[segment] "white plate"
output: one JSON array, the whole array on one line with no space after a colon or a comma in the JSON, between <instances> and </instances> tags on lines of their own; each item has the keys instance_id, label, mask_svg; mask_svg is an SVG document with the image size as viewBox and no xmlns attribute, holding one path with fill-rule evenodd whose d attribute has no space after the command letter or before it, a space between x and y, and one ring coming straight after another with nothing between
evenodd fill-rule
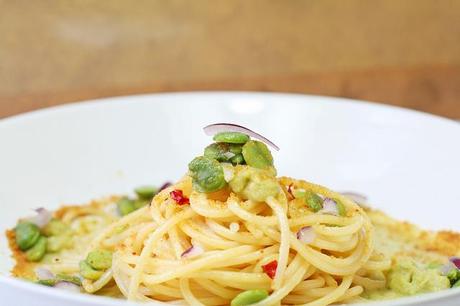
<instances>
[{"instance_id":1,"label":"white plate","mask_svg":"<svg viewBox=\"0 0 460 306\"><path fill-rule=\"evenodd\" d=\"M0 231L13 227L19 217L29 214L31 209L40 206L55 208L64 203L80 203L105 195L128 192L139 185L177 179L185 172L187 163L211 140L202 133L202 126L217 122L231 122L243 124L267 136L282 148L274 157L280 174L310 180L338 190L352 190L367 194L374 206L381 208L395 217L412 221L426 228L460 230L458 219L460 199L460 125L453 121L418 112L375 104L342 99L300 95L248 93L221 93L217 92L150 95L123 97L56 107L11 118L0 121ZM74 295L0 276L1 305L73 306L82 305L127 305L111 299ZM460 290L449 290L444 292L386 302L381 305L460 305ZM7 275L12 264L3 234L0 241L0 274Z\"/></svg>"}]
</instances>

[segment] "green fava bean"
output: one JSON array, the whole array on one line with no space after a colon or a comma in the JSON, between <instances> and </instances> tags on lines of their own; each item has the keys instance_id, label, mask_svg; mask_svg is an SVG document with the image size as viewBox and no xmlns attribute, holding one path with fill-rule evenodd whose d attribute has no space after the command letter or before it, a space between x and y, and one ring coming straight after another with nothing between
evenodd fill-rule
<instances>
[{"instance_id":1,"label":"green fava bean","mask_svg":"<svg viewBox=\"0 0 460 306\"><path fill-rule=\"evenodd\" d=\"M193 181L193 187L196 191L208 193L216 191L221 189L225 187L227 183L224 178L223 168L217 160L207 157L197 157L189 163L190 176L192 177Z\"/></svg>"},{"instance_id":2,"label":"green fava bean","mask_svg":"<svg viewBox=\"0 0 460 306\"><path fill-rule=\"evenodd\" d=\"M137 201L136 199L133 203L135 210L136 210L145 206L149 204L150 202L149 200L145 200L138 199Z\"/></svg>"},{"instance_id":3,"label":"green fava bean","mask_svg":"<svg viewBox=\"0 0 460 306\"><path fill-rule=\"evenodd\" d=\"M338 204L337 205L338 214L343 217L346 216L346 209L344 205L341 201L337 200L334 201Z\"/></svg>"},{"instance_id":4,"label":"green fava bean","mask_svg":"<svg viewBox=\"0 0 460 306\"><path fill-rule=\"evenodd\" d=\"M117 207L119 212L121 216L124 216L132 212L136 209L134 205L134 201L126 197L122 197L117 203Z\"/></svg>"},{"instance_id":5,"label":"green fava bean","mask_svg":"<svg viewBox=\"0 0 460 306\"><path fill-rule=\"evenodd\" d=\"M111 267L112 263L112 252L105 250L96 250L89 253L86 259L87 263L93 268L97 270L105 270Z\"/></svg>"},{"instance_id":6,"label":"green fava bean","mask_svg":"<svg viewBox=\"0 0 460 306\"><path fill-rule=\"evenodd\" d=\"M53 219L42 229L42 233L46 236L56 236L64 234L70 232L71 230L69 226L63 222L57 219Z\"/></svg>"},{"instance_id":7,"label":"green fava bean","mask_svg":"<svg viewBox=\"0 0 460 306\"><path fill-rule=\"evenodd\" d=\"M80 286L82 285L81 282L80 278L76 276L67 275L65 274L60 273L56 275L56 281L64 281L72 283L76 285Z\"/></svg>"},{"instance_id":8,"label":"green fava bean","mask_svg":"<svg viewBox=\"0 0 460 306\"><path fill-rule=\"evenodd\" d=\"M86 279L94 280L98 280L103 274L104 273L103 271L99 271L94 269L89 265L87 261L83 260L84 261L80 261L79 267L81 276L85 278Z\"/></svg>"},{"instance_id":9,"label":"green fava bean","mask_svg":"<svg viewBox=\"0 0 460 306\"><path fill-rule=\"evenodd\" d=\"M15 227L16 242L19 248L23 251L27 250L34 246L38 241L40 237L40 229L35 224L28 222L21 222Z\"/></svg>"},{"instance_id":10,"label":"green fava bean","mask_svg":"<svg viewBox=\"0 0 460 306\"><path fill-rule=\"evenodd\" d=\"M57 283L57 280L55 279L47 279L45 280L40 280L36 281L36 283L42 285L52 287Z\"/></svg>"},{"instance_id":11,"label":"green fava bean","mask_svg":"<svg viewBox=\"0 0 460 306\"><path fill-rule=\"evenodd\" d=\"M252 140L247 142L243 147L242 153L247 165L257 168L262 169L267 169L273 166L273 158L270 151L264 143L257 141Z\"/></svg>"},{"instance_id":12,"label":"green fava bean","mask_svg":"<svg viewBox=\"0 0 460 306\"><path fill-rule=\"evenodd\" d=\"M231 306L244 306L253 304L263 300L267 298L268 296L268 291L266 290L254 289L256 290L248 290L241 293L236 296L231 302Z\"/></svg>"},{"instance_id":13,"label":"green fava bean","mask_svg":"<svg viewBox=\"0 0 460 306\"><path fill-rule=\"evenodd\" d=\"M26 251L26 257L28 261L35 262L39 261L45 256L47 248L47 238L43 236L41 236L33 247Z\"/></svg>"},{"instance_id":14,"label":"green fava bean","mask_svg":"<svg viewBox=\"0 0 460 306\"><path fill-rule=\"evenodd\" d=\"M304 198L305 202L308 206L313 212L317 212L322 209L322 206L323 200L320 196L315 193L310 191L299 190L294 192L294 196L297 198Z\"/></svg>"},{"instance_id":15,"label":"green fava bean","mask_svg":"<svg viewBox=\"0 0 460 306\"><path fill-rule=\"evenodd\" d=\"M238 154L236 155L230 159L230 162L234 165L240 165L245 164L245 162L244 158L242 154Z\"/></svg>"},{"instance_id":16,"label":"green fava bean","mask_svg":"<svg viewBox=\"0 0 460 306\"><path fill-rule=\"evenodd\" d=\"M232 144L220 142L221 143L214 143L206 147L204 151L204 156L213 159L215 159L221 162L225 162L236 156L237 154L241 154L242 150L242 145L238 144Z\"/></svg>"},{"instance_id":17,"label":"green fava bean","mask_svg":"<svg viewBox=\"0 0 460 306\"><path fill-rule=\"evenodd\" d=\"M141 186L143 187L139 187L134 190L137 195L140 199L148 200L152 198L158 191L158 190L156 187L152 186Z\"/></svg>"},{"instance_id":18,"label":"green fava bean","mask_svg":"<svg viewBox=\"0 0 460 306\"><path fill-rule=\"evenodd\" d=\"M452 286L452 288L455 288L460 287L460 280L456 281Z\"/></svg>"},{"instance_id":19,"label":"green fava bean","mask_svg":"<svg viewBox=\"0 0 460 306\"><path fill-rule=\"evenodd\" d=\"M243 144L247 142L249 140L249 136L245 134L237 132L223 132L216 134L213 138L213 140L217 142L221 142L237 144Z\"/></svg>"}]
</instances>

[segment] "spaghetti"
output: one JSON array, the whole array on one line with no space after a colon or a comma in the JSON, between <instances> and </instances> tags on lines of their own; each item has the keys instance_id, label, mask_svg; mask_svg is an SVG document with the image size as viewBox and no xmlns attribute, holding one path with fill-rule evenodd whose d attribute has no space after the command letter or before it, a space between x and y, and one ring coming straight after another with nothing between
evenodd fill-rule
<instances>
[{"instance_id":1,"label":"spaghetti","mask_svg":"<svg viewBox=\"0 0 460 306\"><path fill-rule=\"evenodd\" d=\"M364 288L382 288L386 285L383 271L390 269L391 261L380 257L373 250L373 228L365 212L351 200L320 186L303 181L281 178L277 181L283 191L277 198L271 197L265 203L241 199L231 191L225 201L212 199L207 195L192 190L192 181L190 177L186 177L178 183L162 191L152 200L151 205L129 215L112 224L93 240L88 251L95 249L110 249L114 251L112 267L107 274L96 282L83 281L84 288L90 292L100 289L113 278L121 292L130 300L176 302L182 301L190 305L229 305L232 299L241 291L255 289L265 289L271 292L269 297L253 305L275 305L284 304L307 305L328 305L335 302L347 302L358 298ZM319 213L311 213L301 216L287 209L297 201L285 190L300 189L314 192L325 198L335 198L346 206L347 216L337 216ZM317 234L314 240L307 244L297 240L296 233L305 226L311 226ZM178 206L169 194L174 190L182 190L190 199L190 205ZM263 270L264 265L275 260L277 264L275 276L272 280ZM182 256L188 249L200 247L204 251L192 258ZM117 234L117 228L130 224L125 231ZM230 230L231 224L239 224L237 232Z\"/></svg>"}]
</instances>

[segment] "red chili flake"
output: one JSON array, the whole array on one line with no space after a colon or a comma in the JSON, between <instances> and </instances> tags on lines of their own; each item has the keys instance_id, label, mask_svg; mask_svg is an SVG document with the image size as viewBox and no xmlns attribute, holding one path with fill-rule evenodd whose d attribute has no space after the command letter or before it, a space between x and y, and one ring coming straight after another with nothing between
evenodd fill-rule
<instances>
[{"instance_id":1,"label":"red chili flake","mask_svg":"<svg viewBox=\"0 0 460 306\"><path fill-rule=\"evenodd\" d=\"M170 192L170 194L171 198L179 205L183 205L188 204L190 203L189 198L185 197L183 194L182 190L179 190L177 189Z\"/></svg>"},{"instance_id":2,"label":"red chili flake","mask_svg":"<svg viewBox=\"0 0 460 306\"><path fill-rule=\"evenodd\" d=\"M267 264L262 266L264 272L272 279L274 278L276 274L277 264L277 260L273 260Z\"/></svg>"}]
</instances>

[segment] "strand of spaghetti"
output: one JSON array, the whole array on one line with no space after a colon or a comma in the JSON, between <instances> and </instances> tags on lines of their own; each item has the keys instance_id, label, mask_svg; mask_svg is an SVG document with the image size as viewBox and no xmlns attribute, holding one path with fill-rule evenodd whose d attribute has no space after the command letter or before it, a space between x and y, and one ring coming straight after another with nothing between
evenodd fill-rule
<instances>
[{"instance_id":1,"label":"strand of spaghetti","mask_svg":"<svg viewBox=\"0 0 460 306\"><path fill-rule=\"evenodd\" d=\"M174 278L185 277L194 272L209 265L215 264L220 262L224 262L234 257L239 256L244 254L255 250L255 247L243 245L243 246L236 247L228 250L217 252L215 254L193 260L189 263L183 265L180 270L171 271L169 272L157 275L148 275L144 276L144 282L148 284L154 284L159 283L170 280Z\"/></svg>"},{"instance_id":2,"label":"strand of spaghetti","mask_svg":"<svg viewBox=\"0 0 460 306\"><path fill-rule=\"evenodd\" d=\"M192 217L195 213L190 208L186 208L180 212L176 215L162 224L153 232L152 232L144 245L144 247L140 255L139 261L135 268L134 273L131 277L128 293L128 299L133 299L137 296L136 292L141 278L141 275L146 258L151 255L154 246L158 239L162 237L171 227L185 219Z\"/></svg>"},{"instance_id":3,"label":"strand of spaghetti","mask_svg":"<svg viewBox=\"0 0 460 306\"><path fill-rule=\"evenodd\" d=\"M364 219L360 216L352 219L356 221L349 225L341 227L332 227L321 225L315 225L313 226L316 232L321 235L330 236L336 236L351 235L355 233L361 229L363 225Z\"/></svg>"},{"instance_id":4,"label":"strand of spaghetti","mask_svg":"<svg viewBox=\"0 0 460 306\"><path fill-rule=\"evenodd\" d=\"M230 300L234 298L237 294L238 295L239 291L226 288L210 280L206 279L195 279L194 281L200 285L204 288L205 288L210 292L220 297L225 298Z\"/></svg>"},{"instance_id":5,"label":"strand of spaghetti","mask_svg":"<svg viewBox=\"0 0 460 306\"><path fill-rule=\"evenodd\" d=\"M354 273L361 268L360 263L364 263L366 260L365 247L364 243L360 243L355 251L349 257L341 258L334 258L317 251L302 243L291 233L291 245L305 260L324 272L336 275L348 275Z\"/></svg>"},{"instance_id":6,"label":"strand of spaghetti","mask_svg":"<svg viewBox=\"0 0 460 306\"><path fill-rule=\"evenodd\" d=\"M301 282L308 268L309 264L303 264L303 259L297 255L286 270L287 278L286 276L287 281L283 285L282 287L272 293L269 297L258 303L256 303L252 306L271 305L278 303L286 296L291 292L294 287L296 287L299 282Z\"/></svg>"},{"instance_id":7,"label":"strand of spaghetti","mask_svg":"<svg viewBox=\"0 0 460 306\"><path fill-rule=\"evenodd\" d=\"M293 233L290 233L290 237L291 247L303 256L305 260L313 265L317 268L331 274L338 275L346 275L355 273L361 266L360 263L366 262L370 254L365 254L365 247L367 244L362 241L359 243L357 248L350 256L343 258L335 258L315 250L299 241ZM260 227L268 236L277 241L280 241L280 234L272 229L265 227ZM366 256L363 257L363 252Z\"/></svg>"},{"instance_id":8,"label":"strand of spaghetti","mask_svg":"<svg viewBox=\"0 0 460 306\"><path fill-rule=\"evenodd\" d=\"M282 283L284 279L284 274L287 265L289 252L289 237L290 231L288 221L286 214L281 205L276 199L272 197L267 197L266 202L270 207L273 211L278 220L280 231L280 241L279 256L275 276L273 280L273 287L275 290L280 288Z\"/></svg>"},{"instance_id":9,"label":"strand of spaghetti","mask_svg":"<svg viewBox=\"0 0 460 306\"><path fill-rule=\"evenodd\" d=\"M228 203L228 207L232 212L233 213L240 218L246 221L248 221L254 224L267 226L270 225L277 225L278 221L278 218L274 216L267 217L265 216L259 216L255 214L249 212L241 208L237 201L233 200L229 200Z\"/></svg>"},{"instance_id":10,"label":"strand of spaghetti","mask_svg":"<svg viewBox=\"0 0 460 306\"><path fill-rule=\"evenodd\" d=\"M206 219L206 224L216 233L220 236L224 238L232 240L237 242L246 244L265 245L269 245L273 244L273 240L272 240L267 237L263 237L255 240L253 235L248 232L233 232L226 227L222 225L211 219Z\"/></svg>"},{"instance_id":11,"label":"strand of spaghetti","mask_svg":"<svg viewBox=\"0 0 460 306\"><path fill-rule=\"evenodd\" d=\"M180 229L185 233L194 239L199 241L201 244L206 245L210 248L226 249L239 246L240 245L238 242L221 239L212 238L207 235L202 233L198 231L192 226L188 223L184 222L183 223L179 225Z\"/></svg>"},{"instance_id":12,"label":"strand of spaghetti","mask_svg":"<svg viewBox=\"0 0 460 306\"><path fill-rule=\"evenodd\" d=\"M144 244L146 239L152 231L153 231L158 227L155 223L151 223L144 226L144 227L137 231L132 247L133 251L137 253L139 253L142 248L143 244Z\"/></svg>"},{"instance_id":13,"label":"strand of spaghetti","mask_svg":"<svg viewBox=\"0 0 460 306\"><path fill-rule=\"evenodd\" d=\"M206 305L201 303L193 294L190 289L189 284L189 280L186 278L181 278L180 281L180 287L182 294L184 298L190 306L206 306Z\"/></svg>"},{"instance_id":14,"label":"strand of spaghetti","mask_svg":"<svg viewBox=\"0 0 460 306\"><path fill-rule=\"evenodd\" d=\"M93 293L99 290L112 280L113 274L113 269L109 269L103 273L99 279L93 282L86 279L82 281L82 285L86 292L91 293Z\"/></svg>"},{"instance_id":15,"label":"strand of spaghetti","mask_svg":"<svg viewBox=\"0 0 460 306\"><path fill-rule=\"evenodd\" d=\"M181 255L184 251L184 250L180 242L180 241L176 227L171 227L169 231L168 232L168 236L175 253L176 257L176 259L180 259ZM175 206L171 205L167 210L166 214L166 218L168 219L172 217L175 211Z\"/></svg>"},{"instance_id":16,"label":"strand of spaghetti","mask_svg":"<svg viewBox=\"0 0 460 306\"><path fill-rule=\"evenodd\" d=\"M264 273L254 273L242 272L219 270L213 270L209 271L203 271L192 273L188 277L192 278L205 279L209 279L228 287L245 290L254 289L270 289L271 279Z\"/></svg>"},{"instance_id":17,"label":"strand of spaghetti","mask_svg":"<svg viewBox=\"0 0 460 306\"><path fill-rule=\"evenodd\" d=\"M335 290L313 302L308 303L300 305L301 306L325 306L330 304L336 301L345 294L345 293L350 286L352 282L352 276L345 276L342 281L339 287L338 286Z\"/></svg>"},{"instance_id":18,"label":"strand of spaghetti","mask_svg":"<svg viewBox=\"0 0 460 306\"><path fill-rule=\"evenodd\" d=\"M363 287L367 290L373 290L380 289L385 287L386 283L385 279L377 280L366 277L363 277L358 275L354 275L353 278L353 283L357 285L359 285Z\"/></svg>"},{"instance_id":19,"label":"strand of spaghetti","mask_svg":"<svg viewBox=\"0 0 460 306\"><path fill-rule=\"evenodd\" d=\"M391 264L392 264L390 259L383 259L385 260L377 261L373 260L369 260L364 264L364 268L368 270L373 270L378 271L387 270L391 268Z\"/></svg>"},{"instance_id":20,"label":"strand of spaghetti","mask_svg":"<svg viewBox=\"0 0 460 306\"><path fill-rule=\"evenodd\" d=\"M216 219L229 217L233 216L233 213L227 209L226 203L214 200L211 200L207 198L206 194L196 192L192 192L190 196L190 205L192 209L202 216Z\"/></svg>"},{"instance_id":21,"label":"strand of spaghetti","mask_svg":"<svg viewBox=\"0 0 460 306\"><path fill-rule=\"evenodd\" d=\"M322 239L322 237L317 237L309 244L312 246L320 249L332 251L344 252L352 250L356 247L359 241L358 236L359 235L354 234L350 237L348 237L347 241L343 242L337 242L329 241L325 239Z\"/></svg>"},{"instance_id":22,"label":"strand of spaghetti","mask_svg":"<svg viewBox=\"0 0 460 306\"><path fill-rule=\"evenodd\" d=\"M309 289L318 288L324 286L325 282L324 278L320 277L319 278L313 279L308 279L299 283L292 291L294 292L298 291L302 291L301 292Z\"/></svg>"},{"instance_id":23,"label":"strand of spaghetti","mask_svg":"<svg viewBox=\"0 0 460 306\"><path fill-rule=\"evenodd\" d=\"M345 217L331 215L314 213L309 215L290 219L289 221L290 227L307 226L311 226L317 224L331 224L340 226L344 226L348 225L352 223L352 219Z\"/></svg>"},{"instance_id":24,"label":"strand of spaghetti","mask_svg":"<svg viewBox=\"0 0 460 306\"><path fill-rule=\"evenodd\" d=\"M291 294L285 297L281 302L288 304L302 304L308 301L312 301L319 298L323 297L331 292L338 287L333 288L327 287L325 288L319 288L322 290L318 290L314 291L310 290L297 294ZM363 292L363 288L360 286L353 286L355 287L348 288L344 294L339 298L335 302L343 301L351 299L356 297Z\"/></svg>"},{"instance_id":25,"label":"strand of spaghetti","mask_svg":"<svg viewBox=\"0 0 460 306\"><path fill-rule=\"evenodd\" d=\"M95 249L100 245L101 241L111 234L117 229L115 228L122 226L126 224L131 224L136 221L139 222L139 220L143 220L146 216L148 211L148 207L146 206L135 211L130 214L127 215L116 222L111 224L95 238L93 240L90 244L88 249L91 250Z\"/></svg>"}]
</instances>

